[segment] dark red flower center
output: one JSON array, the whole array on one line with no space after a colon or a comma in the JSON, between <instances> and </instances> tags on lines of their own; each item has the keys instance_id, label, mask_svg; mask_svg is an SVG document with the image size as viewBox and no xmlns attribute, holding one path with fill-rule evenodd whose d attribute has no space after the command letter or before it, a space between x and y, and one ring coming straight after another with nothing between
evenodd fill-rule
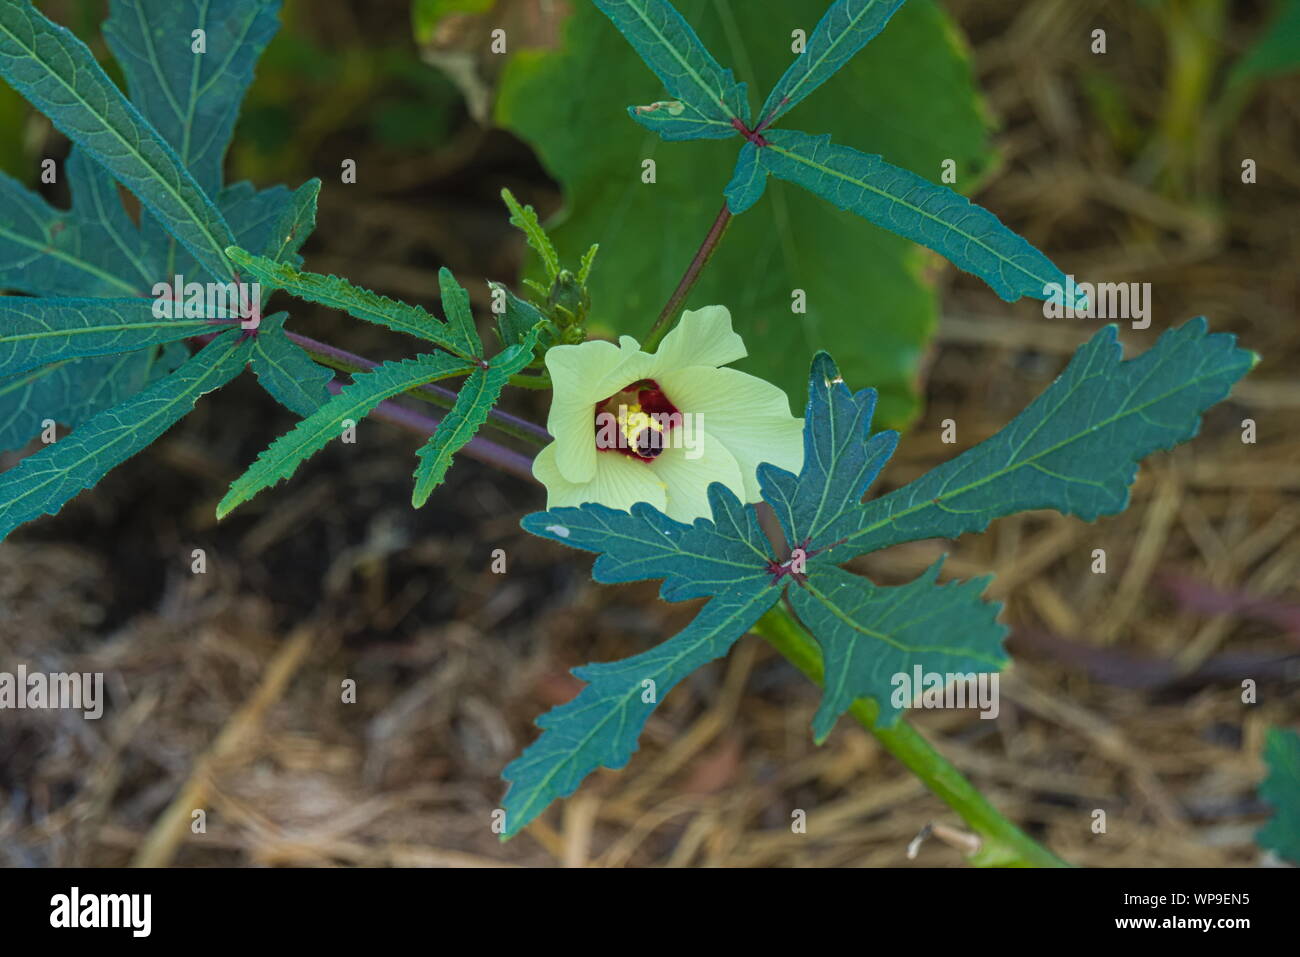
<instances>
[{"instance_id":1,"label":"dark red flower center","mask_svg":"<svg viewBox=\"0 0 1300 957\"><path fill-rule=\"evenodd\" d=\"M682 427L682 414L663 392L656 381L647 379L634 382L619 392L597 403L594 411L596 448L600 451L616 451L646 462L652 461L667 447L671 430Z\"/></svg>"}]
</instances>

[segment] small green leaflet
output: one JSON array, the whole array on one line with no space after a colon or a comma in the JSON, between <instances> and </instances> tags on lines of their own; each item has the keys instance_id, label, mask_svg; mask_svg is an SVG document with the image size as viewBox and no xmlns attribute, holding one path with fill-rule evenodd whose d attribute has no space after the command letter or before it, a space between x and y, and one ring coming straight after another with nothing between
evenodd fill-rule
<instances>
[{"instance_id":1,"label":"small green leaflet","mask_svg":"<svg viewBox=\"0 0 1300 957\"><path fill-rule=\"evenodd\" d=\"M503 839L513 836L555 800L573 793L587 775L600 766L617 769L626 765L637 745L642 727L659 700L684 678L709 661L724 656L775 601L776 590L740 587L724 591L711 599L683 631L646 652L618 662L595 664L573 669L574 676L589 683L574 700L547 713L536 721L544 733L504 770L503 777L512 783L502 803L506 813Z\"/></svg>"},{"instance_id":2,"label":"small green leaflet","mask_svg":"<svg viewBox=\"0 0 1300 957\"><path fill-rule=\"evenodd\" d=\"M758 160L759 147L752 142L747 142L741 149L731 180L724 190L728 208L733 215L737 215L749 209L762 195L765 189L768 171Z\"/></svg>"},{"instance_id":3,"label":"small green leaflet","mask_svg":"<svg viewBox=\"0 0 1300 957\"><path fill-rule=\"evenodd\" d=\"M1114 325L1105 327L1079 348L1062 375L1000 432L913 482L866 505L811 547L827 549L809 561L838 562L895 544L933 537L955 538L964 533L982 531L991 520L1025 510L1050 508L1088 521L1124 510L1140 458L1192 439L1199 430L1201 413L1227 396L1233 385L1259 361L1254 353L1236 347L1234 335L1208 334L1204 317L1163 333L1153 348L1124 362Z\"/></svg>"},{"instance_id":4,"label":"small green leaflet","mask_svg":"<svg viewBox=\"0 0 1300 957\"><path fill-rule=\"evenodd\" d=\"M327 387L334 376L333 370L318 364L301 348L286 337L282 331L288 313L281 312L262 320L252 343L251 367L262 387L276 400L301 417L311 416L331 397Z\"/></svg>"},{"instance_id":5,"label":"small green leaflet","mask_svg":"<svg viewBox=\"0 0 1300 957\"><path fill-rule=\"evenodd\" d=\"M350 283L342 278L303 271L232 246L227 252L232 262L261 281L282 289L299 298L345 311L351 316L417 337L443 347L464 359L477 358L481 348L476 341L468 341L463 317L457 312L448 316L454 320L449 326L418 306L402 303ZM451 312L445 297L444 308Z\"/></svg>"},{"instance_id":6,"label":"small green leaflet","mask_svg":"<svg viewBox=\"0 0 1300 957\"><path fill-rule=\"evenodd\" d=\"M464 360L441 353L382 364L370 372L356 375L351 383L263 451L249 469L234 482L217 507L217 518L222 518L261 491L291 476L301 462L342 434L345 420L358 422L382 401L414 388L445 378L470 372L473 367Z\"/></svg>"},{"instance_id":7,"label":"small green leaflet","mask_svg":"<svg viewBox=\"0 0 1300 957\"><path fill-rule=\"evenodd\" d=\"M214 275L228 277L231 271L222 250L236 242L227 223L176 154L107 77L89 49L69 31L45 18L26 0L0 5L0 74L71 139L83 147L133 193Z\"/></svg>"},{"instance_id":8,"label":"small green leaflet","mask_svg":"<svg viewBox=\"0 0 1300 957\"><path fill-rule=\"evenodd\" d=\"M449 269L444 266L439 269L439 281L441 300L446 318L447 330L443 337L450 344L446 347L459 356L482 359L483 349L473 318L468 292L457 283Z\"/></svg>"},{"instance_id":9,"label":"small green leaflet","mask_svg":"<svg viewBox=\"0 0 1300 957\"><path fill-rule=\"evenodd\" d=\"M672 121L693 129L693 136L676 138L721 137L734 135L733 117L749 125L750 115L745 85L734 80L731 71L723 69L703 45L690 25L667 0L594 0L595 4L614 24L660 79L676 103L671 109L654 110L644 107L628 107L631 116L660 132L661 117L680 107Z\"/></svg>"},{"instance_id":10,"label":"small green leaflet","mask_svg":"<svg viewBox=\"0 0 1300 957\"><path fill-rule=\"evenodd\" d=\"M0 368L8 375L19 374L46 364L76 358L122 353L215 331L213 325L205 319L175 319L155 317L153 299L39 299L9 296L0 298Z\"/></svg>"},{"instance_id":11,"label":"small green leaflet","mask_svg":"<svg viewBox=\"0 0 1300 957\"><path fill-rule=\"evenodd\" d=\"M65 502L83 489L92 487L109 471L153 442L194 407L198 397L227 383L243 369L248 360L250 346L234 328L222 334L172 372L118 404L90 418L72 433L22 460L18 465L0 475L0 540L18 526L42 514L56 514Z\"/></svg>"},{"instance_id":12,"label":"small green leaflet","mask_svg":"<svg viewBox=\"0 0 1300 957\"><path fill-rule=\"evenodd\" d=\"M896 701L893 675L912 676L914 670L942 675L1000 671L1007 661L1001 645L1007 629L996 621L1002 605L982 602L980 597L993 576L937 585L942 558L918 578L902 586L883 588L833 565L818 567L801 587L788 589L791 605L796 615L816 638L823 652L825 679L822 701L813 723L814 740L820 744L827 738L835 723L857 698L873 698L880 707L879 724L892 726L911 702ZM918 683L912 690L917 694L923 689Z\"/></svg>"},{"instance_id":13,"label":"small green leaflet","mask_svg":"<svg viewBox=\"0 0 1300 957\"><path fill-rule=\"evenodd\" d=\"M414 474L415 480L412 496L412 506L418 508L423 506L431 493L442 482L455 454L471 440L487 419L509 378L531 362L537 338L536 331L522 343L509 346L484 366L476 366L462 385L452 408L442 420L428 442L417 453L420 463Z\"/></svg>"},{"instance_id":14,"label":"small green leaflet","mask_svg":"<svg viewBox=\"0 0 1300 957\"><path fill-rule=\"evenodd\" d=\"M1264 751L1264 759L1269 769L1269 775L1259 788L1260 797L1274 808L1274 815L1267 825L1258 832L1257 839L1259 844L1278 853L1281 857L1300 866L1300 733L1272 727L1267 734Z\"/></svg>"},{"instance_id":15,"label":"small green leaflet","mask_svg":"<svg viewBox=\"0 0 1300 957\"><path fill-rule=\"evenodd\" d=\"M833 75L883 29L905 0L837 0L819 21L805 48L774 86L758 115L764 128L768 127Z\"/></svg>"},{"instance_id":16,"label":"small green leaflet","mask_svg":"<svg viewBox=\"0 0 1300 957\"><path fill-rule=\"evenodd\" d=\"M759 150L759 161L771 174L801 186L842 208L944 255L952 264L981 278L1005 301L1014 301L1023 296L1050 300L1049 286L1066 289L1066 275L1032 245L1005 226L995 215L950 189L932 183L881 158L832 143L830 137L783 130L773 130L765 134L769 145ZM1078 297L1071 305L1086 309L1086 300Z\"/></svg>"},{"instance_id":17,"label":"small green leaflet","mask_svg":"<svg viewBox=\"0 0 1300 957\"><path fill-rule=\"evenodd\" d=\"M546 280L548 284L553 282L560 270L558 254L538 219L536 212L531 205L521 205L508 189L502 189L501 195L510 212L509 222L524 233L527 243L540 258L546 273Z\"/></svg>"},{"instance_id":18,"label":"small green leaflet","mask_svg":"<svg viewBox=\"0 0 1300 957\"><path fill-rule=\"evenodd\" d=\"M698 113L679 100L664 100L627 107L629 115L642 126L654 132L667 142L701 139L722 139L736 134L736 128L732 125L701 117Z\"/></svg>"},{"instance_id":19,"label":"small green leaflet","mask_svg":"<svg viewBox=\"0 0 1300 957\"><path fill-rule=\"evenodd\" d=\"M497 318L497 332L503 346L509 346L526 341L532 331L540 325L538 342L546 349L556 342L554 325L531 303L516 296L508 289L499 283L489 282L489 287L494 298L500 297L504 305Z\"/></svg>"},{"instance_id":20,"label":"small green leaflet","mask_svg":"<svg viewBox=\"0 0 1300 957\"><path fill-rule=\"evenodd\" d=\"M538 720L544 734L507 768L506 835L515 833L557 797L570 794L595 767L623 767L656 697L641 699L637 689L652 687L658 696L681 679L683 669L721 655L784 592L822 651L825 688L812 730L820 743L857 698L874 699L882 725L894 724L917 692L933 690L930 675L971 676L1000 670L1006 663L998 605L981 599L990 578L938 584L940 563L902 587L881 587L839 568L838 563L888 544L982 529L990 519L1030 508L1051 508L1090 519L1123 507L1140 457L1193 437L1204 409L1221 399L1254 362L1254 355L1235 347L1232 335L1207 335L1203 319L1168 332L1143 356L1121 363L1114 327L1105 328L1080 350L1060 378L1001 433L897 491L866 504L860 501L895 449L897 434L871 431L875 391L850 392L829 357L820 353L812 363L804 428L804 462L798 476L764 463L758 469L762 498L774 509L792 549L777 560L753 510L717 482L708 489L712 519L679 524L643 502L624 512L596 504L551 509L524 517L524 530L597 555L592 577L605 583L664 578L661 594L668 601L713 596L693 624L674 639L626 661L574 670L590 684L576 699ZM898 676L922 679L909 696Z\"/></svg>"}]
</instances>

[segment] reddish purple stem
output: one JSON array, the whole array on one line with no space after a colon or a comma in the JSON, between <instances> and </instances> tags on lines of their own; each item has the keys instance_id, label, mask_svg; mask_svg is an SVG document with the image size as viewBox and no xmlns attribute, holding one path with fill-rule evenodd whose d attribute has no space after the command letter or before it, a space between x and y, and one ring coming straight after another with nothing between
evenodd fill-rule
<instances>
[{"instance_id":1,"label":"reddish purple stem","mask_svg":"<svg viewBox=\"0 0 1300 957\"><path fill-rule=\"evenodd\" d=\"M536 481L532 473L532 460L528 456L506 448L484 438L475 437L463 448L463 452L470 457L530 482ZM433 435L439 424L439 419L413 411L391 401L382 401L371 414L376 417L427 437ZM329 392L336 395L342 391L343 385L334 379L328 385Z\"/></svg>"}]
</instances>

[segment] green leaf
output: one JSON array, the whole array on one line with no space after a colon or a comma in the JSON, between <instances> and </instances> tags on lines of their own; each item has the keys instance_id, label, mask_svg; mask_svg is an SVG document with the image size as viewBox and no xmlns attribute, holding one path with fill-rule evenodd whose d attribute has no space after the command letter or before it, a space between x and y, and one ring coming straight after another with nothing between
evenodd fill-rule
<instances>
[{"instance_id":1,"label":"green leaf","mask_svg":"<svg viewBox=\"0 0 1300 957\"><path fill-rule=\"evenodd\" d=\"M765 191L768 173L767 169L759 162L758 156L759 148L752 142L746 142L741 149L731 180L724 190L728 208L734 216L746 211L760 199Z\"/></svg>"},{"instance_id":2,"label":"green leaf","mask_svg":"<svg viewBox=\"0 0 1300 957\"><path fill-rule=\"evenodd\" d=\"M1065 274L1018 234L1006 227L996 216L952 190L930 182L875 155L869 155L831 142L830 137L773 129L765 134L769 144L759 151L759 162L773 175L799 185L844 209L856 213L870 222L937 251L955 265L982 278L1003 300L1014 301L1023 296L1052 299L1051 287L1056 287L1058 302L1069 283ZM1076 308L1086 308L1086 300L1076 299L1068 304Z\"/></svg>"},{"instance_id":3,"label":"green leaf","mask_svg":"<svg viewBox=\"0 0 1300 957\"><path fill-rule=\"evenodd\" d=\"M442 482L455 454L471 440L487 419L509 378L530 363L536 343L535 333L522 343L510 346L491 360L485 368L477 365L464 382L450 411L441 421L427 443L417 453L420 463L415 472L415 483L412 495L412 506L418 508L424 504L433 490Z\"/></svg>"},{"instance_id":4,"label":"green leaf","mask_svg":"<svg viewBox=\"0 0 1300 957\"><path fill-rule=\"evenodd\" d=\"M126 352L215 331L208 319L155 318L153 299L36 299L21 297L0 297L0 368L8 375L19 374L48 363L76 358Z\"/></svg>"},{"instance_id":5,"label":"green leaf","mask_svg":"<svg viewBox=\"0 0 1300 957\"><path fill-rule=\"evenodd\" d=\"M565 23L560 49L517 54L506 65L496 106L496 121L529 143L565 195L565 208L547 228L562 260L571 262L594 241L601 243L601 267L589 279L593 310L587 326L597 335L644 338L713 222L743 141L703 140L679 146L665 143L622 117L626 104L647 102L643 68L632 55L620 55L618 39L590 3L579 3ZM879 418L892 428L904 425L915 413L923 360L937 319L937 296L923 270L932 254L827 204L814 201L800 188L773 178L761 200L732 223L683 308L726 303L750 353L736 367L777 384L791 396L797 413L812 355L829 348L848 379L880 390ZM881 35L799 107L802 121L848 142L868 144L893 162L922 175L939 177L944 159L954 160L961 190L978 182L991 166L987 117L977 98L968 56L953 24L931 0L908 0ZM827 0L789 0L763 6L761 14L737 4L684 0L679 6L709 47L766 91L790 62L790 30L811 27L827 9ZM642 183L642 162L656 161L656 183ZM806 313L791 312L793 291L806 293ZM574 117L590 118L594 126L575 125Z\"/></svg>"},{"instance_id":6,"label":"green leaf","mask_svg":"<svg viewBox=\"0 0 1300 957\"><path fill-rule=\"evenodd\" d=\"M481 348L471 350L464 340L465 332L459 322L449 326L418 306L402 303L350 283L342 278L303 271L233 246L227 252L232 262L264 283L280 288L297 297L344 311L355 318L374 323L434 343L468 360L476 357Z\"/></svg>"},{"instance_id":7,"label":"green leaf","mask_svg":"<svg viewBox=\"0 0 1300 957\"><path fill-rule=\"evenodd\" d=\"M722 656L776 602L776 589L749 586L729 589L709 601L685 630L647 651L619 662L589 665L572 670L574 675L589 684L574 700L543 715L537 722L544 733L502 772L511 785L502 804L506 812L504 837L513 836L555 800L573 793L587 775L600 766L617 769L625 766L636 749L640 733L653 708L675 685L705 663Z\"/></svg>"},{"instance_id":8,"label":"green leaf","mask_svg":"<svg viewBox=\"0 0 1300 957\"><path fill-rule=\"evenodd\" d=\"M287 408L304 418L318 411L330 398L328 383L334 378L334 371L317 363L300 347L285 336L283 327L288 313L281 312L262 320L252 343L251 366L260 384L270 395Z\"/></svg>"},{"instance_id":9,"label":"green leaf","mask_svg":"<svg viewBox=\"0 0 1300 957\"><path fill-rule=\"evenodd\" d=\"M150 124L170 144L202 190L215 197L222 187L222 162L233 133L242 100L253 78L254 66L277 29L279 0L113 0L103 31L104 39L124 73L131 100ZM193 30L204 30L206 53L192 53Z\"/></svg>"},{"instance_id":10,"label":"green leaf","mask_svg":"<svg viewBox=\"0 0 1300 957\"><path fill-rule=\"evenodd\" d=\"M231 330L219 336L177 369L120 403L93 416L72 433L22 460L18 465L0 475L0 540L14 528L43 514L54 514L82 489L94 486L106 473L153 442L193 408L198 398L230 381L242 370L248 359L249 347L239 339L239 330Z\"/></svg>"},{"instance_id":11,"label":"green leaf","mask_svg":"<svg viewBox=\"0 0 1300 957\"><path fill-rule=\"evenodd\" d=\"M497 317L497 331L504 347L525 342L532 331L542 324L542 328L539 332L539 341L544 349L555 343L554 327L546 317L531 303L517 297L506 287L498 283L489 282L489 286L494 296L501 295L504 301L504 309Z\"/></svg>"},{"instance_id":12,"label":"green leaf","mask_svg":"<svg viewBox=\"0 0 1300 957\"><path fill-rule=\"evenodd\" d=\"M707 491L713 521L701 518L689 525L675 521L646 503L634 504L629 513L592 502L578 507L559 507L525 516L520 525L531 533L574 548L600 553L591 570L594 579L605 584L664 578L660 595L669 602L709 596L730 589L749 590L772 582L766 567L771 549L752 506L742 504L726 486L714 482Z\"/></svg>"},{"instance_id":13,"label":"green leaf","mask_svg":"<svg viewBox=\"0 0 1300 957\"><path fill-rule=\"evenodd\" d=\"M39 296L145 296L164 273L159 251L148 249L119 199L115 182L74 145L64 169L73 199L71 211L57 210L16 181L0 173L0 283L0 287Z\"/></svg>"},{"instance_id":14,"label":"green leaf","mask_svg":"<svg viewBox=\"0 0 1300 957\"><path fill-rule=\"evenodd\" d=\"M1001 644L1007 629L996 621L1001 605L983 602L980 597L993 576L939 586L937 580L942 558L914 581L899 587L880 587L833 565L813 568L801 587L789 588L791 607L822 648L825 667L824 693L813 724L815 742L823 743L837 720L857 698L872 698L879 704L879 724L891 727L913 699L895 692L907 685L896 683L900 675L911 679L917 668L924 674L961 675L1002 670L1007 660Z\"/></svg>"},{"instance_id":15,"label":"green leaf","mask_svg":"<svg viewBox=\"0 0 1300 957\"><path fill-rule=\"evenodd\" d=\"M820 352L814 359L810 373L804 433L804 458L799 477L766 462L760 465L757 472L764 501L769 503L779 520L788 542L812 557L856 529L863 496L894 452L899 434L889 430L870 436L870 426L876 403L876 392L870 388L851 394L829 356Z\"/></svg>"},{"instance_id":16,"label":"green leaf","mask_svg":"<svg viewBox=\"0 0 1300 957\"><path fill-rule=\"evenodd\" d=\"M96 414L136 393L147 384L155 373L171 371L162 360L167 358L166 350L161 360L155 361L148 351L56 362L29 371L0 377L0 449L17 449L42 430L47 419L75 429ZM188 352L177 342L164 348L178 347L188 358Z\"/></svg>"},{"instance_id":17,"label":"green leaf","mask_svg":"<svg viewBox=\"0 0 1300 957\"><path fill-rule=\"evenodd\" d=\"M528 515L520 524L531 533L598 555L592 577L604 583L663 578L662 596L669 600L715 596L683 635L629 661L574 672L592 684L578 698L538 721L547 732L505 771L512 785L506 826L513 834L555 797L572 793L586 773L601 765L617 769L627 762L648 709L636 705L641 680L659 674L676 683L689 668L721 653L784 591L821 649L826 680L823 700L812 726L820 743L855 699L874 698L882 725L893 724L919 691L934 691L951 681L1004 667L999 605L981 601L988 578L938 586L939 562L907 586L881 588L836 566L857 554L905 540L953 536L1018 510L1053 507L1089 518L1124 505L1136 458L1194 436L1201 411L1221 398L1255 360L1227 335L1208 336L1202 319L1166 333L1143 357L1121 363L1113 326L1081 348L1063 375L1001 433L893 494L863 506L858 502L892 451L897 436L869 433L875 397L871 389L850 393L830 358L819 354L810 370L804 465L798 477L766 464L760 467L761 490L794 546L785 561L774 560L754 510L717 482L708 489L712 518L684 526L643 502L625 512L592 503ZM695 657L696 639L709 643L718 635L726 644ZM675 663L670 670L654 667L661 651Z\"/></svg>"},{"instance_id":18,"label":"green leaf","mask_svg":"<svg viewBox=\"0 0 1300 957\"><path fill-rule=\"evenodd\" d=\"M1268 732L1264 750L1264 758L1270 773L1259 789L1260 797L1274 807L1274 815L1267 825L1258 832L1257 839L1259 844L1295 864L1300 865L1300 733L1271 727Z\"/></svg>"},{"instance_id":19,"label":"green leaf","mask_svg":"<svg viewBox=\"0 0 1300 957\"><path fill-rule=\"evenodd\" d=\"M995 518L1030 509L1053 509L1088 521L1124 510L1140 458L1191 439L1198 433L1202 412L1228 395L1233 385L1253 367L1258 356L1235 346L1234 335L1209 334L1203 317L1163 333L1154 347L1124 362L1114 326L1107 326L1080 347L1060 377L1000 432L909 484L862 507L842 540L810 560L837 562L898 543L981 531Z\"/></svg>"},{"instance_id":20,"label":"green leaf","mask_svg":"<svg viewBox=\"0 0 1300 957\"><path fill-rule=\"evenodd\" d=\"M510 212L509 222L524 233L527 243L539 256L545 270L547 282L553 282L560 270L559 261L555 249L545 231L541 226L534 208L530 205L521 206L508 189L502 189L501 195Z\"/></svg>"},{"instance_id":21,"label":"green leaf","mask_svg":"<svg viewBox=\"0 0 1300 957\"><path fill-rule=\"evenodd\" d=\"M660 100L648 104L627 106L627 112L637 123L655 133L665 141L680 141L702 139L719 139L732 137L738 131L733 125L702 117L699 113L678 100Z\"/></svg>"},{"instance_id":22,"label":"green leaf","mask_svg":"<svg viewBox=\"0 0 1300 957\"><path fill-rule=\"evenodd\" d=\"M384 400L433 381L469 372L472 366L454 357L439 353L383 364L369 372L356 375L351 383L314 413L301 421L289 432L277 438L232 485L217 507L217 518L222 518L259 492L291 476L300 463L320 449L330 440L342 435L344 420L358 422Z\"/></svg>"},{"instance_id":23,"label":"green leaf","mask_svg":"<svg viewBox=\"0 0 1300 957\"><path fill-rule=\"evenodd\" d=\"M1269 24L1251 46L1231 68L1227 82L1230 87L1237 87L1272 76L1282 75L1300 68L1300 0L1277 0L1275 11Z\"/></svg>"},{"instance_id":24,"label":"green leaf","mask_svg":"<svg viewBox=\"0 0 1300 957\"><path fill-rule=\"evenodd\" d=\"M439 283L442 303L448 331L445 335L450 343L449 350L463 357L481 358L484 352L473 317L468 292L454 278L451 272L445 266L439 269Z\"/></svg>"},{"instance_id":25,"label":"green leaf","mask_svg":"<svg viewBox=\"0 0 1300 957\"><path fill-rule=\"evenodd\" d=\"M272 218L268 217L270 229L262 244L256 244L259 235L250 228L237 229L243 242L245 232L254 241L253 248L260 248L263 256L299 267L302 261L299 251L306 240L315 229L318 198L322 182L314 177L291 192L279 187L257 193L258 197L278 213Z\"/></svg>"},{"instance_id":26,"label":"green leaf","mask_svg":"<svg viewBox=\"0 0 1300 957\"><path fill-rule=\"evenodd\" d=\"M818 22L802 53L797 57L770 92L759 114L760 122L767 128L833 75L870 41L880 33L905 0L836 0Z\"/></svg>"},{"instance_id":27,"label":"green leaf","mask_svg":"<svg viewBox=\"0 0 1300 957\"><path fill-rule=\"evenodd\" d=\"M27 0L0 5L0 75L126 186L215 276L227 277L231 273L223 251L236 240L221 215L176 154L107 77L88 48L70 32L46 19Z\"/></svg>"},{"instance_id":28,"label":"green leaf","mask_svg":"<svg viewBox=\"0 0 1300 957\"><path fill-rule=\"evenodd\" d=\"M588 282L595 259L599 249L599 244L592 244L581 258L577 279L580 286L585 287Z\"/></svg>"},{"instance_id":29,"label":"green leaf","mask_svg":"<svg viewBox=\"0 0 1300 957\"><path fill-rule=\"evenodd\" d=\"M663 83L665 88L682 107L681 117L687 117L700 130L711 130L695 134L719 137L734 135L732 121L735 117L749 126L750 114L745 84L735 82L730 70L723 69L705 47L691 26L668 0L594 0L595 5L609 18ZM638 121L643 118L633 111Z\"/></svg>"}]
</instances>

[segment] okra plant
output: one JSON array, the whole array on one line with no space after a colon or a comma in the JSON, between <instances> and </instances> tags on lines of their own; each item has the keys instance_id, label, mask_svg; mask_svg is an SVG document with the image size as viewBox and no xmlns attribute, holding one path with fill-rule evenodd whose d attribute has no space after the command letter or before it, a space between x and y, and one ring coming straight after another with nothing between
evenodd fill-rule
<instances>
[{"instance_id":1,"label":"okra plant","mask_svg":"<svg viewBox=\"0 0 1300 957\"><path fill-rule=\"evenodd\" d=\"M940 561L910 584L884 588L842 567L853 558L900 543L981 532L997 517L1046 508L1089 521L1124 510L1141 458L1195 437L1203 411L1224 398L1257 358L1198 318L1166 331L1142 354L1124 361L1113 324L1082 345L1059 378L997 434L889 494L865 498L901 439L875 423L878 394L833 355L870 352L877 315L864 299L805 354L787 350L779 374L764 378L730 366L747 355L748 310L774 308L737 286L734 319L726 300L685 308L716 247L745 232L773 177L798 188L782 195L809 221L852 213L865 251L887 232L936 252L1010 302L1026 295L1069 310L1089 307L1070 277L995 216L939 182L800 126L801 106L887 27L904 0L835 0L824 11L760 106L668 0L594 0L573 15L584 31L599 10L631 46L602 48L608 62L643 59L645 96L622 116L583 117L590 129L553 130L554 137L600 139L602 126L634 122L685 154L693 140L731 140L736 152L719 213L699 244L658 265L682 275L663 308L624 313L593 297L593 271L610 270L603 283L636 287L643 277L617 273L641 226L633 219L586 238L580 262L564 264L533 210L504 195L512 221L525 232L540 270L516 291L491 283L494 347L481 339L467 292L445 268L438 275L443 315L304 269L299 251L314 226L320 179L292 189L224 183L222 161L257 60L277 27L277 0L112 0L103 35L127 82L122 93L83 43L24 1L0 4L0 74L74 143L62 171L71 187L71 209L57 209L11 179L0 179L0 285L14 294L0 298L0 440L6 450L44 441L0 477L0 533L56 511L249 367L265 389L299 419L232 483L216 510L219 518L292 476L300 463L371 413L401 416L394 399L420 398L448 409L416 454L411 507L441 507L436 490L462 451L546 486L547 509L521 518L526 531L596 555L592 577L606 584L661 578L663 600L708 599L685 629L637 656L575 669L586 688L538 721L543 733L508 768L500 834L511 837L599 767L624 767L652 710L680 681L754 631L825 688L811 731L819 743L848 711L957 811L980 840L974 864L1062 863L1008 822L902 718L913 697L899 693L898 675L994 674L1006 664L999 605L982 599L989 578L940 583ZM288 329L284 311L261 317L275 292L290 310L294 299L322 304L409 337L411 358L379 364ZM498 407L510 387L551 392L547 428ZM531 447L531 457L478 433L487 430ZM121 204L118 184L140 201L138 223ZM738 4L728 17L760 16ZM778 382L804 382L792 396ZM613 253L597 261L595 241Z\"/></svg>"}]
</instances>

